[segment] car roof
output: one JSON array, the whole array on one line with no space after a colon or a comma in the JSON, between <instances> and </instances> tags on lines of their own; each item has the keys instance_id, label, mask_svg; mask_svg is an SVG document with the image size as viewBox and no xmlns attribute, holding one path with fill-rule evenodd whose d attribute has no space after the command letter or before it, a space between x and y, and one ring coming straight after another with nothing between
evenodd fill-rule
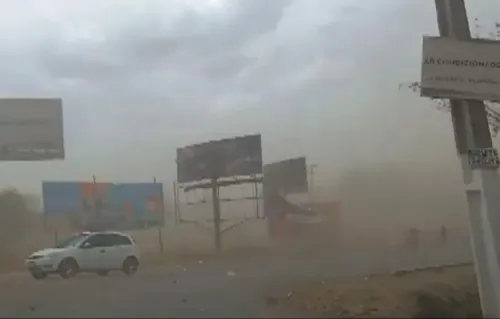
<instances>
[{"instance_id":1,"label":"car roof","mask_svg":"<svg viewBox=\"0 0 500 319\"><path fill-rule=\"evenodd\" d=\"M94 232L88 231L84 231L79 233L81 235L87 235L104 234L112 234L124 236L128 237L132 237L130 235L122 232L116 231L98 231Z\"/></svg>"}]
</instances>

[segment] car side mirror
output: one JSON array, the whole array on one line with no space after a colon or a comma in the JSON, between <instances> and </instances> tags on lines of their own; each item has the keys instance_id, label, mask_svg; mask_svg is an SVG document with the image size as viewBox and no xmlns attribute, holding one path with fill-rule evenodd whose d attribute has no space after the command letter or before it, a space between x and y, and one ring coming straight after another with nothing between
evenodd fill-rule
<instances>
[{"instance_id":1,"label":"car side mirror","mask_svg":"<svg viewBox=\"0 0 500 319\"><path fill-rule=\"evenodd\" d=\"M82 249L87 249L92 248L92 244L89 242L85 242L79 247Z\"/></svg>"}]
</instances>

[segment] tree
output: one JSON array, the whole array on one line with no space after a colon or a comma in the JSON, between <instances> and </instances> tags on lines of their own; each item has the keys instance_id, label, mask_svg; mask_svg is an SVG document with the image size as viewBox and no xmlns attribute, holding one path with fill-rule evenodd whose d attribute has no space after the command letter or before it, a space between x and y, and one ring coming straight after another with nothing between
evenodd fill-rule
<instances>
[{"instance_id":1,"label":"tree","mask_svg":"<svg viewBox=\"0 0 500 319\"><path fill-rule=\"evenodd\" d=\"M17 244L24 239L24 237L29 236L28 232L32 224L33 219L33 215L26 207L23 196L15 189L6 189L1 191L0 192L0 253L4 256L14 252L17 247Z\"/></svg>"}]
</instances>

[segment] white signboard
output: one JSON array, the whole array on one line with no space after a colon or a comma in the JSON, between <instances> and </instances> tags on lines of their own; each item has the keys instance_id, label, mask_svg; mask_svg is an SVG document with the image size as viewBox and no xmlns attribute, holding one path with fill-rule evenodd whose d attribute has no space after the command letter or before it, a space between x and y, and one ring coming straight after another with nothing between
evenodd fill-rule
<instances>
[{"instance_id":1,"label":"white signboard","mask_svg":"<svg viewBox=\"0 0 500 319\"><path fill-rule=\"evenodd\" d=\"M7 98L5 99L0 99L0 161L37 161L57 159L64 159L65 155L63 134L62 103L62 99L36 98Z\"/></svg>"},{"instance_id":2,"label":"white signboard","mask_svg":"<svg viewBox=\"0 0 500 319\"><path fill-rule=\"evenodd\" d=\"M432 37L424 37L421 73L421 95L429 97L470 99L481 100L500 100L500 41L481 40L459 41L450 38Z\"/></svg>"},{"instance_id":3,"label":"white signboard","mask_svg":"<svg viewBox=\"0 0 500 319\"><path fill-rule=\"evenodd\" d=\"M471 168L491 168L495 169L499 167L500 163L498 153L495 148L477 148L468 150L468 160Z\"/></svg>"}]
</instances>

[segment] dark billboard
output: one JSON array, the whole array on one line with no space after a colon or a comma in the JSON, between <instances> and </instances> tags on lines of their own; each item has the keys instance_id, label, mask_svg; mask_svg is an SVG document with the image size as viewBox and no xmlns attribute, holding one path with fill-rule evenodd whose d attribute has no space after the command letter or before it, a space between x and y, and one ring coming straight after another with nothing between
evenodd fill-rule
<instances>
[{"instance_id":1,"label":"dark billboard","mask_svg":"<svg viewBox=\"0 0 500 319\"><path fill-rule=\"evenodd\" d=\"M306 157L300 157L286 160L264 165L264 171L263 186L265 194L280 193L288 194L289 193L303 193L308 192L308 185L307 174Z\"/></svg>"},{"instance_id":2,"label":"dark billboard","mask_svg":"<svg viewBox=\"0 0 500 319\"><path fill-rule=\"evenodd\" d=\"M257 134L213 141L192 145L177 149L177 179L178 183L185 183L220 177L243 176L249 176L262 173L262 160L261 135Z\"/></svg>"}]
</instances>

